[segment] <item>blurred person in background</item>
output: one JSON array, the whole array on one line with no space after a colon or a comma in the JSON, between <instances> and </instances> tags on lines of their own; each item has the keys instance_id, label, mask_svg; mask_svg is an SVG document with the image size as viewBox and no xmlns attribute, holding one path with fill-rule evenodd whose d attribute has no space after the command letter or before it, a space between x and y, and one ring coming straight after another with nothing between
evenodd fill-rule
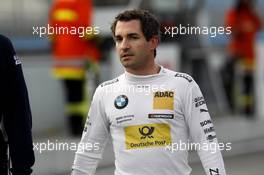
<instances>
[{"instance_id":1,"label":"blurred person in background","mask_svg":"<svg viewBox=\"0 0 264 175\"><path fill-rule=\"evenodd\" d=\"M260 30L262 26L261 21L254 8L255 0L237 0L234 7L229 10L226 15L225 20L225 25L231 28L232 33L231 34L230 42L228 46L229 52L229 58L226 69L224 81L225 87L230 104L231 108L234 111L237 107L240 113L241 112L249 116L254 116L254 82L255 58L255 49L256 33ZM237 79L241 79L241 83L239 84ZM240 86L238 89L238 83Z\"/></svg>"},{"instance_id":2,"label":"blurred person in background","mask_svg":"<svg viewBox=\"0 0 264 175\"><path fill-rule=\"evenodd\" d=\"M0 174L5 175L9 174L9 170L8 149L11 160L11 171L13 175L29 175L33 172L31 168L33 165L35 160L34 156L32 138L32 119L30 106L28 96L28 94L22 70L21 61L17 56L10 40L4 36L0 35L0 78L1 82L0 91L0 156Z\"/></svg>"},{"instance_id":3,"label":"blurred person in background","mask_svg":"<svg viewBox=\"0 0 264 175\"><path fill-rule=\"evenodd\" d=\"M160 40L160 26L157 18L147 11L143 10L127 10L117 15L114 20L111 27L117 53L124 68L125 72L117 78L103 83L96 89L88 115L88 117L78 151L76 153L72 171L72 175L94 175L99 161L102 157L102 153L110 134L113 142L115 157L115 175L189 175L191 172L191 168L188 163L188 148L179 149L173 146L183 143L186 147L190 138L195 144L202 145L217 145L217 139L209 113L203 96L198 85L189 75L169 70L159 65L154 61L157 53L157 47ZM206 175L226 175L224 164L220 150L204 149L196 148L204 168Z\"/></svg>"},{"instance_id":4,"label":"blurred person in background","mask_svg":"<svg viewBox=\"0 0 264 175\"><path fill-rule=\"evenodd\" d=\"M54 65L53 72L55 77L62 81L64 88L66 100L65 108L71 134L77 136L81 135L83 128L84 121L87 111L87 107L89 106L88 95L86 89L86 72L87 68L91 69L90 73L93 71L98 71L97 63L100 56L100 52L94 39L95 37L92 25L92 17L93 11L92 0L55 0L51 8L49 18L49 25L54 28L54 33L51 37L52 46L52 50L54 58ZM85 30L88 29L88 32Z\"/></svg>"}]
</instances>

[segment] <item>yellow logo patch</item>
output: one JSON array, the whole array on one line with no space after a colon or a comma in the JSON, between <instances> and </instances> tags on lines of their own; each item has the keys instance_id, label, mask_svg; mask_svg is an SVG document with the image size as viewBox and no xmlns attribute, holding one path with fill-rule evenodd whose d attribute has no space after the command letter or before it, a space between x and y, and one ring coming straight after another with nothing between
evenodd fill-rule
<instances>
[{"instance_id":1,"label":"yellow logo patch","mask_svg":"<svg viewBox=\"0 0 264 175\"><path fill-rule=\"evenodd\" d=\"M125 139L126 149L140 149L147 148L160 147L164 147L170 144L171 144L171 140L170 127L168 124L159 123L157 124L137 125L125 127Z\"/></svg>"},{"instance_id":2,"label":"yellow logo patch","mask_svg":"<svg viewBox=\"0 0 264 175\"><path fill-rule=\"evenodd\" d=\"M174 92L172 91L157 91L159 92L154 92L153 101L153 109L163 109L172 110L174 109L173 105L174 107Z\"/></svg>"}]
</instances>

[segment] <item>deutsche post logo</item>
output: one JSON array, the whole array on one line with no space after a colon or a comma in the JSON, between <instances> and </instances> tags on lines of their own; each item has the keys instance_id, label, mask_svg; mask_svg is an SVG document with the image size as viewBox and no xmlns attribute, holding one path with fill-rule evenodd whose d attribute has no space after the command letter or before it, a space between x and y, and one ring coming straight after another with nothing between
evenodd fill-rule
<instances>
[{"instance_id":1,"label":"deutsche post logo","mask_svg":"<svg viewBox=\"0 0 264 175\"><path fill-rule=\"evenodd\" d=\"M154 131L155 128L153 127L145 126L141 128L139 128L140 135L141 134L142 135L141 139L145 139L146 137L151 138L153 138L153 136L151 135Z\"/></svg>"},{"instance_id":2,"label":"deutsche post logo","mask_svg":"<svg viewBox=\"0 0 264 175\"><path fill-rule=\"evenodd\" d=\"M125 141L126 149L138 149L149 148L160 147L164 147L167 145L171 144L171 134L170 125L165 123L157 123L153 124L135 125L125 127L124 129L125 133Z\"/></svg>"}]
</instances>

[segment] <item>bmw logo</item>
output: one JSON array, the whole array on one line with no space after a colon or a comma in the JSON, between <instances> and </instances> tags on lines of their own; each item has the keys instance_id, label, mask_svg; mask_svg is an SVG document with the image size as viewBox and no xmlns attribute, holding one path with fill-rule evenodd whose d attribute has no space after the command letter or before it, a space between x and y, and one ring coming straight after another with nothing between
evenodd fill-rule
<instances>
[{"instance_id":1,"label":"bmw logo","mask_svg":"<svg viewBox=\"0 0 264 175\"><path fill-rule=\"evenodd\" d=\"M128 97L124 95L120 95L115 99L114 104L117 109L122 109L126 107L128 103Z\"/></svg>"}]
</instances>

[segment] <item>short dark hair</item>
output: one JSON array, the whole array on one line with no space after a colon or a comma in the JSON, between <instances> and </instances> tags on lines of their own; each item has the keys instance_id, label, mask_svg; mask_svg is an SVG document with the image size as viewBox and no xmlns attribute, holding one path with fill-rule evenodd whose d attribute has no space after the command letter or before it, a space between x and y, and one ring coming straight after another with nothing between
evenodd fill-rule
<instances>
[{"instance_id":1,"label":"short dark hair","mask_svg":"<svg viewBox=\"0 0 264 175\"><path fill-rule=\"evenodd\" d=\"M116 25L118 21L122 21L139 20L141 25L141 29L146 40L148 41L154 36L158 36L159 39L160 37L160 24L156 17L148 11L146 10L139 10L133 9L135 10L127 10L118 14L115 18L111 26L112 35L115 36L115 33ZM154 51L154 56L156 56L156 48Z\"/></svg>"}]
</instances>

